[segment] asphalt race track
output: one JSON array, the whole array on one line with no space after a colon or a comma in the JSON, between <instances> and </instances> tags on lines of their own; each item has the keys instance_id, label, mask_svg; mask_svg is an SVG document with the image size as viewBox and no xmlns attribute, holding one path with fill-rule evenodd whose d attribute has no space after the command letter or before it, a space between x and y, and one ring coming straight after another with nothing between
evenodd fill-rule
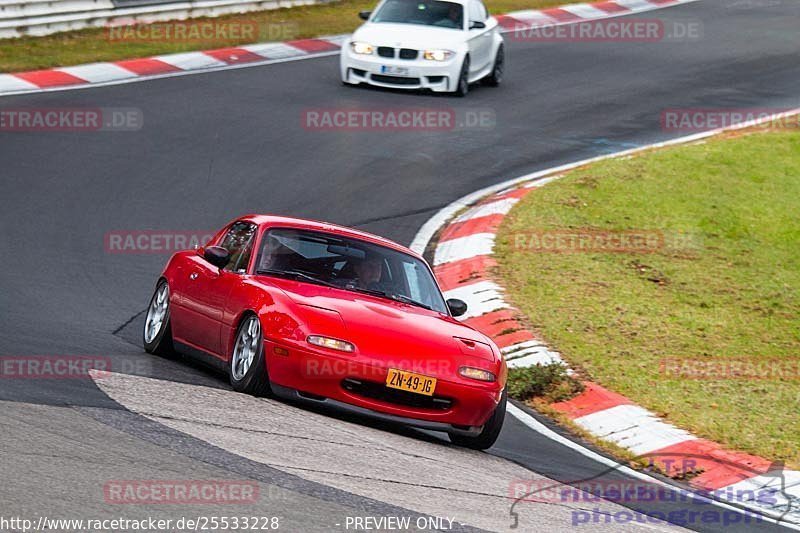
<instances>
[{"instance_id":1,"label":"asphalt race track","mask_svg":"<svg viewBox=\"0 0 800 533\"><path fill-rule=\"evenodd\" d=\"M322 58L100 88L1 98L0 108L137 108L144 114L144 128L137 132L0 133L3 266L0 275L0 356L85 355L112 357L114 373L94 380L0 380L0 498L3 515L73 518L234 515L280 516L283 531L345 530L347 516L456 517L455 529L508 530L511 525L509 485L516 480L552 479L565 482L603 474L607 469L509 419L498 443L488 454L461 450L434 435L357 420L233 393L222 377L193 364L148 356L141 348L141 315L167 256L160 254L112 254L103 246L106 233L149 230L202 232L216 229L241 213L266 212L319 219L361 228L408 244L422 224L439 209L467 193L532 171L682 135L661 130L660 113L667 108L791 108L800 106L800 3L795 0L706 0L646 14L646 18L701 23L703 36L697 41L641 43L538 43L507 40L508 74L501 88L475 87L466 99L345 87L338 81L338 57ZM248 479L260 482L260 501L246 506L119 506L105 503L102 488L108 480L187 479ZM313 131L302 127L303 111L347 108L396 109L405 107L453 109L459 118L478 111L495 117L492 127L417 132ZM519 530L664 530L677 528L645 523L572 525L575 510L620 511L618 504L522 503L519 507ZM779 528L751 523L724 527L732 531ZM692 530L722 530L723 526L694 525Z\"/></svg>"}]
</instances>

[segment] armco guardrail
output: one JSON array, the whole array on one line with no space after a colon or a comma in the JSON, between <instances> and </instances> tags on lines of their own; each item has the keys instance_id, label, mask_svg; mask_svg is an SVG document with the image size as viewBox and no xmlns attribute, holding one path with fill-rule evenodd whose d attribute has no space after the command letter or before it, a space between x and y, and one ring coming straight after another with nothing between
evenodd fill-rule
<instances>
[{"instance_id":1,"label":"armco guardrail","mask_svg":"<svg viewBox=\"0 0 800 533\"><path fill-rule=\"evenodd\" d=\"M126 0L0 0L0 38L10 38L28 35L38 36L67 31L126 23L180 20L197 17L213 17L227 14L266 10L305 5L327 3L335 0L208 0L181 2L167 2Z\"/></svg>"}]
</instances>

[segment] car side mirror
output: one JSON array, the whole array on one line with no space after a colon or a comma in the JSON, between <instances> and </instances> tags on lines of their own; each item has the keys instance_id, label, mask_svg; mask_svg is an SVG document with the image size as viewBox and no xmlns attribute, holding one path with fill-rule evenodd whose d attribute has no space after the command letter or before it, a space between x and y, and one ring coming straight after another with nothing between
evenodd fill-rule
<instances>
[{"instance_id":1,"label":"car side mirror","mask_svg":"<svg viewBox=\"0 0 800 533\"><path fill-rule=\"evenodd\" d=\"M370 11L360 11L359 13L359 17L364 20L368 20L371 15L372 12Z\"/></svg>"},{"instance_id":2,"label":"car side mirror","mask_svg":"<svg viewBox=\"0 0 800 533\"><path fill-rule=\"evenodd\" d=\"M447 299L446 303L453 317L458 317L464 315L467 311L468 307L465 301L458 299Z\"/></svg>"},{"instance_id":3,"label":"car side mirror","mask_svg":"<svg viewBox=\"0 0 800 533\"><path fill-rule=\"evenodd\" d=\"M228 264L230 257L230 253L227 249L217 246L211 246L204 249L203 256L206 261L219 268L223 268Z\"/></svg>"},{"instance_id":4,"label":"car side mirror","mask_svg":"<svg viewBox=\"0 0 800 533\"><path fill-rule=\"evenodd\" d=\"M483 22L479 21L472 21L470 27L470 29L485 29L487 25Z\"/></svg>"}]
</instances>

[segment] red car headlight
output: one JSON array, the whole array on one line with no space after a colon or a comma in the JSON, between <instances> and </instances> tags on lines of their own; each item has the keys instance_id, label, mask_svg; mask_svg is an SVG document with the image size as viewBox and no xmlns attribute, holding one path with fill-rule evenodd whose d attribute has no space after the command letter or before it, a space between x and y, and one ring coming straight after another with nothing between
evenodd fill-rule
<instances>
[{"instance_id":1,"label":"red car headlight","mask_svg":"<svg viewBox=\"0 0 800 533\"><path fill-rule=\"evenodd\" d=\"M496 377L494 373L486 370L472 367L468 367L464 366L459 368L459 374L463 377L480 381L488 382L492 382L496 381Z\"/></svg>"},{"instance_id":2,"label":"red car headlight","mask_svg":"<svg viewBox=\"0 0 800 533\"><path fill-rule=\"evenodd\" d=\"M338 339L316 335L312 335L307 338L307 342L313 345L335 350L351 353L355 351L355 347L352 343Z\"/></svg>"}]
</instances>

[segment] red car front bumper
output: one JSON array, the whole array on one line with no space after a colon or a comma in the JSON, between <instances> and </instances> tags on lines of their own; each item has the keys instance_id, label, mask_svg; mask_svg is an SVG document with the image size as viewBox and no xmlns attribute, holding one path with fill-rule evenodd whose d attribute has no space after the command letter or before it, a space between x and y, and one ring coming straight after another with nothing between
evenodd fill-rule
<instances>
[{"instance_id":1,"label":"red car front bumper","mask_svg":"<svg viewBox=\"0 0 800 533\"><path fill-rule=\"evenodd\" d=\"M498 383L458 382L459 376L448 379L438 376L433 397L391 389L385 386L388 367L376 365L374 361L360 361L357 355L340 355L284 346L265 340L265 354L270 378L276 392L281 396L327 403L359 413L435 430L474 433L481 428L492 414L501 398L503 385Z\"/></svg>"}]
</instances>

